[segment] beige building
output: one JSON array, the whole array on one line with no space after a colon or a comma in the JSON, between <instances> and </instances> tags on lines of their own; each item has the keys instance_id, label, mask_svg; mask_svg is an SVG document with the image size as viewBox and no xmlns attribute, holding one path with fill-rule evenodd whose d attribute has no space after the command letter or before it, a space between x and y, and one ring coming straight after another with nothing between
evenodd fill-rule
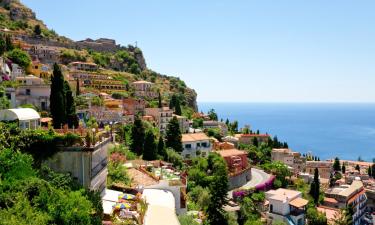
<instances>
[{"instance_id":1,"label":"beige building","mask_svg":"<svg viewBox=\"0 0 375 225\"><path fill-rule=\"evenodd\" d=\"M287 224L304 225L305 223L305 217L306 205L308 204L308 200L302 198L302 192L286 189L280 188L276 190L271 190L265 193L266 194L266 198L269 203L269 208L267 214L267 221L271 224L276 221L280 220Z\"/></svg>"},{"instance_id":2,"label":"beige building","mask_svg":"<svg viewBox=\"0 0 375 225\"><path fill-rule=\"evenodd\" d=\"M289 149L284 148L282 149L272 149L271 156L271 160L274 161L279 161L285 164L292 169L293 174L297 174L304 171L305 169L306 160L304 157L303 158L299 152L295 152Z\"/></svg>"},{"instance_id":3,"label":"beige building","mask_svg":"<svg viewBox=\"0 0 375 225\"><path fill-rule=\"evenodd\" d=\"M173 114L174 117L175 115L179 123L180 129L182 133L188 133L189 131L189 122L188 118L184 117L186 116L181 116Z\"/></svg>"},{"instance_id":4,"label":"beige building","mask_svg":"<svg viewBox=\"0 0 375 225\"><path fill-rule=\"evenodd\" d=\"M132 83L133 89L134 87L135 95L136 97L140 97L155 98L157 97L157 93L153 90L153 83L147 81L141 80L142 81L137 81Z\"/></svg>"},{"instance_id":5,"label":"beige building","mask_svg":"<svg viewBox=\"0 0 375 225\"><path fill-rule=\"evenodd\" d=\"M353 223L356 225L364 224L364 221L362 221L365 211L366 211L367 201L366 191L361 180L354 180L351 185L342 185L338 187L334 187L329 189L325 192L325 196L323 205L335 209L343 209L350 205L350 206L354 208Z\"/></svg>"},{"instance_id":6,"label":"beige building","mask_svg":"<svg viewBox=\"0 0 375 225\"><path fill-rule=\"evenodd\" d=\"M173 114L173 110L168 107L163 107L161 108L145 108L145 115L148 116L152 116L157 124L161 133L165 132L168 124L169 122L172 118Z\"/></svg>"},{"instance_id":7,"label":"beige building","mask_svg":"<svg viewBox=\"0 0 375 225\"><path fill-rule=\"evenodd\" d=\"M77 71L94 71L98 70L98 65L94 63L82 62L73 62L69 64L69 68L72 70Z\"/></svg>"},{"instance_id":8,"label":"beige building","mask_svg":"<svg viewBox=\"0 0 375 225\"><path fill-rule=\"evenodd\" d=\"M306 161L306 172L313 175L315 170L315 168L317 168L319 172L320 178L329 179L330 176L333 171L333 167L332 169L333 163L329 161Z\"/></svg>"},{"instance_id":9,"label":"beige building","mask_svg":"<svg viewBox=\"0 0 375 225\"><path fill-rule=\"evenodd\" d=\"M59 62L60 50L60 48L56 47L41 45L34 45L29 49L29 53L33 60L39 60L41 63L52 64L56 62Z\"/></svg>"},{"instance_id":10,"label":"beige building","mask_svg":"<svg viewBox=\"0 0 375 225\"><path fill-rule=\"evenodd\" d=\"M200 133L196 133L182 134L182 140L183 150L181 154L184 159L189 159L198 156L206 157L211 152L212 148L212 146L210 142L210 138L204 133Z\"/></svg>"},{"instance_id":11,"label":"beige building","mask_svg":"<svg viewBox=\"0 0 375 225\"><path fill-rule=\"evenodd\" d=\"M11 103L11 107L17 107L21 105L27 104L31 104L40 109L41 110L45 111L49 110L50 100L49 102L50 94L50 85L44 83L43 79L36 77L32 75L30 75L23 77L17 77L16 80L19 84L19 86L15 88L7 88L6 93Z\"/></svg>"},{"instance_id":12,"label":"beige building","mask_svg":"<svg viewBox=\"0 0 375 225\"><path fill-rule=\"evenodd\" d=\"M267 143L270 137L268 134L236 134L235 137L238 138L238 143L241 144L245 144L250 145L248 144L253 144L253 140L256 138L259 144L260 143Z\"/></svg>"}]
</instances>

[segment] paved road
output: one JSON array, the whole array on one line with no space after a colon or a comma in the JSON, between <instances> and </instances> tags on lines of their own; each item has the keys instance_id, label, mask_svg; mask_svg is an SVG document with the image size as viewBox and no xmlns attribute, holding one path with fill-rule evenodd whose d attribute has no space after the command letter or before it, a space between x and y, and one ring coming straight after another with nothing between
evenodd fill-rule
<instances>
[{"instance_id":1,"label":"paved road","mask_svg":"<svg viewBox=\"0 0 375 225\"><path fill-rule=\"evenodd\" d=\"M252 179L246 183L246 184L241 187L244 188L251 188L263 183L267 181L271 176L271 175L266 173L262 170L254 168L251 168L251 171ZM228 194L228 198L232 199L232 191L229 191Z\"/></svg>"}]
</instances>

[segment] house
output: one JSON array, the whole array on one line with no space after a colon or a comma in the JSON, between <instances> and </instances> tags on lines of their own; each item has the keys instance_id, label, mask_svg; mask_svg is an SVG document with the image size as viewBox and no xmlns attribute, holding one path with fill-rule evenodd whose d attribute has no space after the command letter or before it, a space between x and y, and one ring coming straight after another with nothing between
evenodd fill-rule
<instances>
[{"instance_id":1,"label":"house","mask_svg":"<svg viewBox=\"0 0 375 225\"><path fill-rule=\"evenodd\" d=\"M19 108L15 109L8 109L0 110L0 121L17 121L21 129L36 129L40 127L40 116L38 112L33 109L29 108Z\"/></svg>"},{"instance_id":2,"label":"house","mask_svg":"<svg viewBox=\"0 0 375 225\"><path fill-rule=\"evenodd\" d=\"M248 182L251 178L251 168L248 162L247 152L236 149L232 148L234 149L229 149L217 151L217 152L226 162L228 168L229 174L229 185L231 190L242 186Z\"/></svg>"},{"instance_id":3,"label":"house","mask_svg":"<svg viewBox=\"0 0 375 225\"><path fill-rule=\"evenodd\" d=\"M169 122L173 117L172 118L173 112L173 110L168 107L163 107L161 108L145 108L145 112L146 116L152 116L157 124L161 133L165 132L168 124Z\"/></svg>"},{"instance_id":4,"label":"house","mask_svg":"<svg viewBox=\"0 0 375 225\"><path fill-rule=\"evenodd\" d=\"M97 71L98 69L98 65L94 63L84 62L73 62L69 64L69 68L72 70L77 71Z\"/></svg>"},{"instance_id":5,"label":"house","mask_svg":"<svg viewBox=\"0 0 375 225\"><path fill-rule=\"evenodd\" d=\"M43 79L37 77L32 75L21 77L17 77L16 80L19 85L15 88L7 88L6 91L7 94L10 99L11 105L13 107L17 107L21 105L27 104L31 104L43 111L48 111L50 103L50 84L45 84Z\"/></svg>"},{"instance_id":6,"label":"house","mask_svg":"<svg viewBox=\"0 0 375 225\"><path fill-rule=\"evenodd\" d=\"M142 80L140 81L136 81L132 83L133 88L134 88L136 98L137 97L157 98L157 94L152 88L154 84L150 82Z\"/></svg>"},{"instance_id":7,"label":"house","mask_svg":"<svg viewBox=\"0 0 375 225\"><path fill-rule=\"evenodd\" d=\"M204 133L191 133L187 134L182 134L182 140L183 150L181 154L184 159L189 159L198 156L206 157L211 152L212 148L210 141L210 138Z\"/></svg>"},{"instance_id":8,"label":"house","mask_svg":"<svg viewBox=\"0 0 375 225\"><path fill-rule=\"evenodd\" d=\"M100 192L104 190L106 186L108 170L107 167L108 161L107 157L111 139L109 137L103 138L104 138L93 146L88 147L84 146L72 147L63 147L50 159L46 161L48 166L55 171L63 173L69 173L82 185L87 188L91 190L95 190Z\"/></svg>"},{"instance_id":9,"label":"house","mask_svg":"<svg viewBox=\"0 0 375 225\"><path fill-rule=\"evenodd\" d=\"M40 61L42 63L50 64L50 65L54 63L59 62L60 50L60 48L56 47L49 46L43 45L34 45L29 49L29 53L32 59Z\"/></svg>"},{"instance_id":10,"label":"house","mask_svg":"<svg viewBox=\"0 0 375 225\"><path fill-rule=\"evenodd\" d=\"M241 144L247 144L245 145L253 144L253 140L256 138L259 144L260 143L267 143L270 138L270 135L266 134L256 134L252 133L254 134L236 134L235 137L238 138L238 143Z\"/></svg>"},{"instance_id":11,"label":"house","mask_svg":"<svg viewBox=\"0 0 375 225\"><path fill-rule=\"evenodd\" d=\"M286 148L278 149L274 148L271 152L271 160L274 161L279 161L285 164L292 169L293 174L297 174L304 171L305 170L305 166L306 160L299 152L295 152L291 150Z\"/></svg>"},{"instance_id":12,"label":"house","mask_svg":"<svg viewBox=\"0 0 375 225\"><path fill-rule=\"evenodd\" d=\"M298 191L291 190L282 188L275 190L271 190L265 193L266 195L266 199L269 203L269 208L267 214L267 220L271 222L280 220L287 224L304 225L305 223L305 217L306 205L308 204L308 200L302 198L302 193Z\"/></svg>"},{"instance_id":13,"label":"house","mask_svg":"<svg viewBox=\"0 0 375 225\"><path fill-rule=\"evenodd\" d=\"M124 114L129 115L136 115L141 114L139 115L144 115L145 109L145 100L142 99L126 98L122 100L123 110Z\"/></svg>"},{"instance_id":14,"label":"house","mask_svg":"<svg viewBox=\"0 0 375 225\"><path fill-rule=\"evenodd\" d=\"M207 120L209 121L203 121L203 129L219 129L222 136L226 136L228 132L228 128L226 124L223 122L211 120Z\"/></svg>"},{"instance_id":15,"label":"house","mask_svg":"<svg viewBox=\"0 0 375 225\"><path fill-rule=\"evenodd\" d=\"M366 211L367 201L366 191L361 180L355 180L349 185L343 185L336 187L330 188L325 192L325 196L323 206L335 209L343 209L349 206L354 208L353 221L353 225L358 225L363 224L364 215Z\"/></svg>"},{"instance_id":16,"label":"house","mask_svg":"<svg viewBox=\"0 0 375 225\"><path fill-rule=\"evenodd\" d=\"M33 75L38 77L47 79L48 78L51 76L51 71L50 67L46 64L43 64L39 61L33 61L32 64L31 63L27 69L27 72Z\"/></svg>"},{"instance_id":17,"label":"house","mask_svg":"<svg viewBox=\"0 0 375 225\"><path fill-rule=\"evenodd\" d=\"M14 80L18 77L24 76L25 74L23 69L18 64L12 63L11 64L11 79Z\"/></svg>"},{"instance_id":18,"label":"house","mask_svg":"<svg viewBox=\"0 0 375 225\"><path fill-rule=\"evenodd\" d=\"M318 169L320 178L329 179L331 174L333 171L333 163L329 161L306 161L306 169L305 167L306 172L313 175L316 167Z\"/></svg>"},{"instance_id":19,"label":"house","mask_svg":"<svg viewBox=\"0 0 375 225\"><path fill-rule=\"evenodd\" d=\"M229 142L223 142L215 141L213 145L213 149L218 150L234 149L235 147L235 145L233 143Z\"/></svg>"},{"instance_id":20,"label":"house","mask_svg":"<svg viewBox=\"0 0 375 225\"><path fill-rule=\"evenodd\" d=\"M181 116L173 114L173 118L175 116L177 119L179 123L180 129L182 133L188 133L189 131L189 121L187 117L183 116Z\"/></svg>"}]
</instances>

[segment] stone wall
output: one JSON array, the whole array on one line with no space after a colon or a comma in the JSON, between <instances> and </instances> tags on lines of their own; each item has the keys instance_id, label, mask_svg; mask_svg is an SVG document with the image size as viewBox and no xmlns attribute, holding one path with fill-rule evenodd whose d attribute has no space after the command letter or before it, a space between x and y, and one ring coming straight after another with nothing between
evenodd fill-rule
<instances>
[{"instance_id":1,"label":"stone wall","mask_svg":"<svg viewBox=\"0 0 375 225\"><path fill-rule=\"evenodd\" d=\"M245 170L238 174L234 176L229 177L229 188L230 190L241 187L242 186L248 182L250 179L251 181L251 168L247 168L249 169Z\"/></svg>"}]
</instances>

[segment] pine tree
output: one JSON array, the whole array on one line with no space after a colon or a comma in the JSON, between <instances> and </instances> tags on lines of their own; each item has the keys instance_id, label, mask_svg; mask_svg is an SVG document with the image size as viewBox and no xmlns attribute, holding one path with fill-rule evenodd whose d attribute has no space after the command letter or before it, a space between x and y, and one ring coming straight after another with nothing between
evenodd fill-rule
<instances>
[{"instance_id":1,"label":"pine tree","mask_svg":"<svg viewBox=\"0 0 375 225\"><path fill-rule=\"evenodd\" d=\"M54 128L56 129L60 129L65 123L66 125L67 117L65 108L66 104L64 85L64 79L63 75L59 66L55 63L54 65L53 74L51 78L51 84L50 105L50 111L52 116Z\"/></svg>"},{"instance_id":2,"label":"pine tree","mask_svg":"<svg viewBox=\"0 0 375 225\"><path fill-rule=\"evenodd\" d=\"M343 163L341 170L342 168L342 174L345 174L346 172L346 168L344 164Z\"/></svg>"},{"instance_id":3,"label":"pine tree","mask_svg":"<svg viewBox=\"0 0 375 225\"><path fill-rule=\"evenodd\" d=\"M341 169L340 162L338 157L336 157L334 161L333 167L334 171L337 171L335 172L340 171L341 171Z\"/></svg>"},{"instance_id":4,"label":"pine tree","mask_svg":"<svg viewBox=\"0 0 375 225\"><path fill-rule=\"evenodd\" d=\"M158 93L158 107L161 108L162 108L162 100L161 95L159 90Z\"/></svg>"},{"instance_id":5,"label":"pine tree","mask_svg":"<svg viewBox=\"0 0 375 225\"><path fill-rule=\"evenodd\" d=\"M314 178L312 184L311 182L310 190L310 194L313 198L316 205L318 204L319 200L320 191L320 187L319 172L317 168L315 168L314 173Z\"/></svg>"},{"instance_id":6,"label":"pine tree","mask_svg":"<svg viewBox=\"0 0 375 225\"><path fill-rule=\"evenodd\" d=\"M226 125L229 126L229 122L230 124L228 117L225 122Z\"/></svg>"},{"instance_id":7,"label":"pine tree","mask_svg":"<svg viewBox=\"0 0 375 225\"><path fill-rule=\"evenodd\" d=\"M66 112L68 127L71 128L77 128L78 126L78 118L76 112L76 107L72 91L71 90L69 83L66 81L65 80L64 85L66 101Z\"/></svg>"},{"instance_id":8,"label":"pine tree","mask_svg":"<svg viewBox=\"0 0 375 225\"><path fill-rule=\"evenodd\" d=\"M162 156L164 158L166 157L166 153L164 141L162 136L160 135L158 143L158 155Z\"/></svg>"},{"instance_id":9,"label":"pine tree","mask_svg":"<svg viewBox=\"0 0 375 225\"><path fill-rule=\"evenodd\" d=\"M157 150L155 141L155 137L152 131L151 132L150 130L146 132L144 145L143 158L145 160L153 160L157 159Z\"/></svg>"},{"instance_id":10,"label":"pine tree","mask_svg":"<svg viewBox=\"0 0 375 225\"><path fill-rule=\"evenodd\" d=\"M181 153L183 149L181 141L182 136L177 118L174 116L169 122L168 126L167 124L166 139L166 147L168 147L172 148L177 152Z\"/></svg>"},{"instance_id":11,"label":"pine tree","mask_svg":"<svg viewBox=\"0 0 375 225\"><path fill-rule=\"evenodd\" d=\"M368 169L368 173L369 177L372 177L372 169L369 165Z\"/></svg>"},{"instance_id":12,"label":"pine tree","mask_svg":"<svg viewBox=\"0 0 375 225\"><path fill-rule=\"evenodd\" d=\"M130 147L130 149L138 155L140 155L143 153L144 147L145 132L145 128L143 126L142 122L139 117L136 117L133 124L131 131L131 135L132 141Z\"/></svg>"}]
</instances>

